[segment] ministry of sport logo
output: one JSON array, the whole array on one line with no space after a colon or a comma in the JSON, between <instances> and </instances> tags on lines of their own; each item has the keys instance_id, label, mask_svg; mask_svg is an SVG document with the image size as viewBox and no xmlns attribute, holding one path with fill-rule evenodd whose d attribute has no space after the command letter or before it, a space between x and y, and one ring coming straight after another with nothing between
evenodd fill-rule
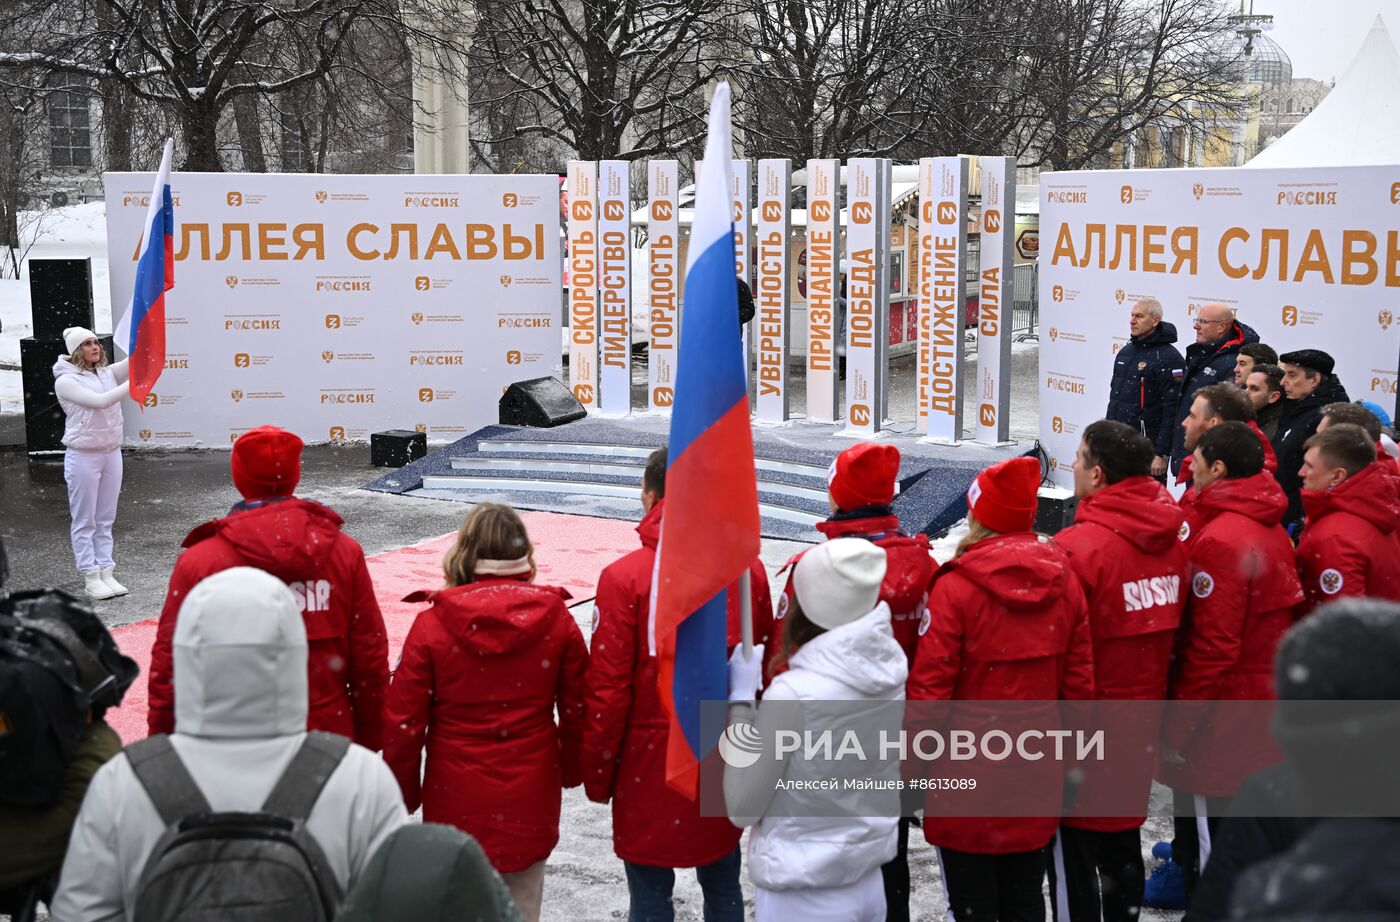
<instances>
[{"instance_id":1,"label":"ministry of sport logo","mask_svg":"<svg viewBox=\"0 0 1400 922\"><path fill-rule=\"evenodd\" d=\"M1384 331L1388 331L1389 327L1394 323L1394 316L1390 310L1382 309L1378 315L1378 323Z\"/></svg>"},{"instance_id":2,"label":"ministry of sport logo","mask_svg":"<svg viewBox=\"0 0 1400 922\"><path fill-rule=\"evenodd\" d=\"M758 761L762 754L762 738L751 723L736 723L728 726L719 739L718 748L721 757L726 764L739 769L751 767Z\"/></svg>"}]
</instances>

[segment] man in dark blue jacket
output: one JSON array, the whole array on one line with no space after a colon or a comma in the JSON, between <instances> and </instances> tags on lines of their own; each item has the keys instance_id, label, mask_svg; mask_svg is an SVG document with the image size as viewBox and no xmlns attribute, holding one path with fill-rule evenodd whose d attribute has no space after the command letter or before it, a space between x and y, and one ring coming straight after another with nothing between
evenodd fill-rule
<instances>
[{"instance_id":1,"label":"man in dark blue jacket","mask_svg":"<svg viewBox=\"0 0 1400 922\"><path fill-rule=\"evenodd\" d=\"M1177 474L1186 455L1182 422L1189 412L1197 390L1216 384L1233 382L1236 362L1240 347L1247 343L1260 341L1254 330L1236 320L1231 307L1213 302L1202 305L1193 324L1196 331L1196 342L1187 347L1185 359L1185 373L1174 421L1174 440L1172 446L1171 471Z\"/></svg>"},{"instance_id":2,"label":"man in dark blue jacket","mask_svg":"<svg viewBox=\"0 0 1400 922\"><path fill-rule=\"evenodd\" d=\"M1185 371L1184 359L1176 347L1177 333L1173 324L1162 322L1162 306L1156 299L1146 298L1133 303L1130 319L1131 340L1116 355L1106 418L1127 424L1145 436L1153 444L1156 457L1152 466L1152 475L1160 478L1165 475L1178 421L1175 416Z\"/></svg>"}]
</instances>

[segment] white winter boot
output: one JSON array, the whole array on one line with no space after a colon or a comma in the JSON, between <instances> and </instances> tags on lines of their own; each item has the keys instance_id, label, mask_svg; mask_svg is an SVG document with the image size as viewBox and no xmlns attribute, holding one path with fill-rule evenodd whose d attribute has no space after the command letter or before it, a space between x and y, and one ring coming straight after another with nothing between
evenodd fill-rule
<instances>
[{"instance_id":1,"label":"white winter boot","mask_svg":"<svg viewBox=\"0 0 1400 922\"><path fill-rule=\"evenodd\" d=\"M110 589L113 596L120 596L128 594L128 589L116 580L114 576L114 567L108 567L99 571L99 575L102 582Z\"/></svg>"},{"instance_id":2,"label":"white winter boot","mask_svg":"<svg viewBox=\"0 0 1400 922\"><path fill-rule=\"evenodd\" d=\"M83 574L85 581L85 590L88 596L95 600L104 600L113 598L116 594L110 586L102 579L100 571L94 571Z\"/></svg>"}]
</instances>

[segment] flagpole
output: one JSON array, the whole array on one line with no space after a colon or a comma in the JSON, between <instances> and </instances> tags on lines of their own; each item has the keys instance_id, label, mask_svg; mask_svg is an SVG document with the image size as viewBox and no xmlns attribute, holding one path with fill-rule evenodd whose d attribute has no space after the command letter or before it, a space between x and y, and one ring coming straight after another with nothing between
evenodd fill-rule
<instances>
[{"instance_id":1,"label":"flagpole","mask_svg":"<svg viewBox=\"0 0 1400 922\"><path fill-rule=\"evenodd\" d=\"M753 650L752 597L750 589L751 571L746 567L741 574L739 582L740 602L740 622L742 649L746 660L752 656Z\"/></svg>"}]
</instances>

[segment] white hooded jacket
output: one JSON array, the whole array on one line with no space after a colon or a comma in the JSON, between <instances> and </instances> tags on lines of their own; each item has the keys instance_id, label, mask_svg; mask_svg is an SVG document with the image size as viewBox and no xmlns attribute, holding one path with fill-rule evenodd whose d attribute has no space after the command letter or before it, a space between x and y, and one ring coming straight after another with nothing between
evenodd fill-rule
<instances>
[{"instance_id":1,"label":"white hooded jacket","mask_svg":"<svg viewBox=\"0 0 1400 922\"><path fill-rule=\"evenodd\" d=\"M173 641L176 726L171 742L214 811L257 811L303 742L307 717L307 638L295 597L281 581L260 570L242 567L226 570L197 584L183 602ZM52 913L55 922L92 922L131 919L140 875L165 826L125 756L119 755L95 774L74 827ZM373 753L352 743L308 817L307 829L320 845L343 891L348 890L385 837L407 820L399 788L389 768Z\"/></svg>"},{"instance_id":2,"label":"white hooded jacket","mask_svg":"<svg viewBox=\"0 0 1400 922\"><path fill-rule=\"evenodd\" d=\"M59 356L53 367L56 395L65 414L65 432L61 442L68 448L89 451L110 451L119 449L123 441L123 419L120 400L128 395L128 360L92 369L83 369L73 365L68 356Z\"/></svg>"},{"instance_id":3,"label":"white hooded jacket","mask_svg":"<svg viewBox=\"0 0 1400 922\"><path fill-rule=\"evenodd\" d=\"M907 658L892 634L890 608L883 601L867 615L822 634L802 646L789 660L789 670L776 677L765 691L753 725L759 739L772 742L781 728L818 735L831 730L838 744L846 730L855 732L870 760L844 769L892 786L885 792L853 798L849 792L822 790L783 794L783 815L767 815L780 782L798 785L830 779L832 764L795 753L782 760L764 758L751 767L738 770L730 763L725 772L725 798L732 821L739 826L755 825L748 843L749 873L755 885L771 890L841 887L856 883L894 857L897 847L899 761L878 759L880 733L894 739L902 728L902 703L908 672ZM819 816L835 803L877 807L870 816ZM764 757L775 755L769 746Z\"/></svg>"}]
</instances>

